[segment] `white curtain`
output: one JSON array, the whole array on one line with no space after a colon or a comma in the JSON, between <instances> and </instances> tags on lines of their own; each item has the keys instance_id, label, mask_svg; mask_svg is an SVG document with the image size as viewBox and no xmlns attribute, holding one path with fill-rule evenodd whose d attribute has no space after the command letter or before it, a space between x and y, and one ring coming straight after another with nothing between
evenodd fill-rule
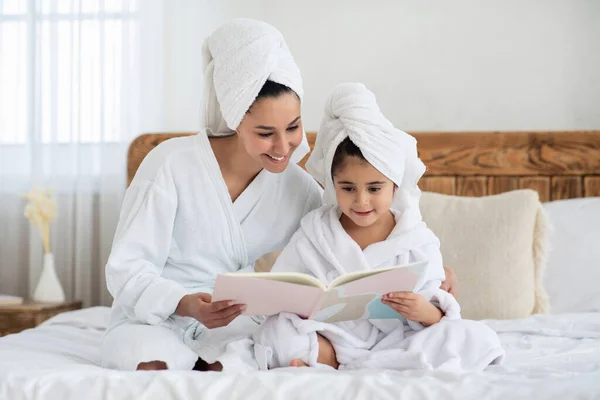
<instances>
[{"instance_id":1,"label":"white curtain","mask_svg":"<svg viewBox=\"0 0 600 400\"><path fill-rule=\"evenodd\" d=\"M143 132L159 130L163 127L162 98L162 3L158 0L0 0L0 293L29 297L35 288L42 266L43 248L39 232L29 224L23 214L26 200L19 196L28 192L31 186L53 190L58 204L58 216L51 226L51 249L54 254L57 272L68 299L82 299L85 306L110 304L111 299L105 287L104 268L110 249L126 184L126 152L132 139Z\"/></svg>"}]
</instances>

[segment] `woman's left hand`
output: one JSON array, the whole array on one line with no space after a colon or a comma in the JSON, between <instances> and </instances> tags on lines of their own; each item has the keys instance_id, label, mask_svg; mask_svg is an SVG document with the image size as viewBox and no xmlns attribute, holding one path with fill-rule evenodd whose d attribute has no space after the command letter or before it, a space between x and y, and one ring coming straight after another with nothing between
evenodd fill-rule
<instances>
[{"instance_id":1,"label":"woman's left hand","mask_svg":"<svg viewBox=\"0 0 600 400\"><path fill-rule=\"evenodd\" d=\"M451 294L457 299L457 289L458 283L456 275L452 269L444 267L445 274L446 278L442 283L440 287L442 290L446 291Z\"/></svg>"},{"instance_id":2,"label":"woman's left hand","mask_svg":"<svg viewBox=\"0 0 600 400\"><path fill-rule=\"evenodd\" d=\"M442 311L425 299L422 295L409 292L393 292L382 296L382 302L392 308L397 312L409 320L420 323L426 326L432 325L440 321L443 316Z\"/></svg>"}]
</instances>

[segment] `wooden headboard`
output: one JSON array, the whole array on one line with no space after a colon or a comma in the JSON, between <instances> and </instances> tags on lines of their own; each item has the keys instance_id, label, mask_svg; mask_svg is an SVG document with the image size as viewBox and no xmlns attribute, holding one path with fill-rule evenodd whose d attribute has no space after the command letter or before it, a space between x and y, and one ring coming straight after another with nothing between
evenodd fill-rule
<instances>
[{"instance_id":1,"label":"wooden headboard","mask_svg":"<svg viewBox=\"0 0 600 400\"><path fill-rule=\"evenodd\" d=\"M411 133L418 141L419 156L429 169L420 182L422 190L462 196L480 196L494 194L516 189L527 188L537 190L542 201L582 197L600 196L600 131L575 131L571 132L521 132ZM163 141L174 137L190 135L194 133L159 133L141 135L131 143L128 155L128 185L132 179L141 162L149 151ZM306 134L312 149L316 136L315 132ZM304 168L305 159L300 163Z\"/></svg>"}]
</instances>

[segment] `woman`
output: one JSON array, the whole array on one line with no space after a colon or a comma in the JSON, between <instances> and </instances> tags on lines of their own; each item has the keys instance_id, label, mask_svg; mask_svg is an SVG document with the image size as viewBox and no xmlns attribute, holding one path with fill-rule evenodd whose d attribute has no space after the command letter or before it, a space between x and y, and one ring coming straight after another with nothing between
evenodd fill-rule
<instances>
[{"instance_id":1,"label":"woman","mask_svg":"<svg viewBox=\"0 0 600 400\"><path fill-rule=\"evenodd\" d=\"M169 140L161 144L145 158L126 194L111 253L106 268L107 286L114 298L110 322L102 348L102 366L124 370L151 369L235 368L236 358L225 356L224 345L236 338L248 337L258 326L250 317L240 316L244 306L210 300L216 274L253 268L254 262L262 255L283 248L297 228L302 216L321 205L321 189L311 177L295 164L309 151L299 112L303 93L300 73L280 33L267 23L238 18L219 27L205 42L205 131L195 136Z\"/></svg>"}]
</instances>

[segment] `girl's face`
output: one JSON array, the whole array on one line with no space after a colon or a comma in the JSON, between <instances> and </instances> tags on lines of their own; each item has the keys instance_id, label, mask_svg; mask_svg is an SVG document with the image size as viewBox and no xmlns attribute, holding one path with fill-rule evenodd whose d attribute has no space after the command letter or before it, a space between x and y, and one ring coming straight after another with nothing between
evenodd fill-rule
<instances>
[{"instance_id":1,"label":"girl's face","mask_svg":"<svg viewBox=\"0 0 600 400\"><path fill-rule=\"evenodd\" d=\"M386 177L369 163L357 157L347 156L344 161L342 166L338 168L333 178L337 201L342 212L357 225L363 227L369 227L378 221L380 217L388 213L393 200L395 186L393 182Z\"/></svg>"},{"instance_id":2,"label":"girl's face","mask_svg":"<svg viewBox=\"0 0 600 400\"><path fill-rule=\"evenodd\" d=\"M294 151L301 143L303 130L300 115L300 102L295 93L284 93L275 98L271 97L261 98L254 103L246 114L237 130L239 138L249 156L261 167L273 173L279 173L285 170Z\"/></svg>"}]
</instances>

